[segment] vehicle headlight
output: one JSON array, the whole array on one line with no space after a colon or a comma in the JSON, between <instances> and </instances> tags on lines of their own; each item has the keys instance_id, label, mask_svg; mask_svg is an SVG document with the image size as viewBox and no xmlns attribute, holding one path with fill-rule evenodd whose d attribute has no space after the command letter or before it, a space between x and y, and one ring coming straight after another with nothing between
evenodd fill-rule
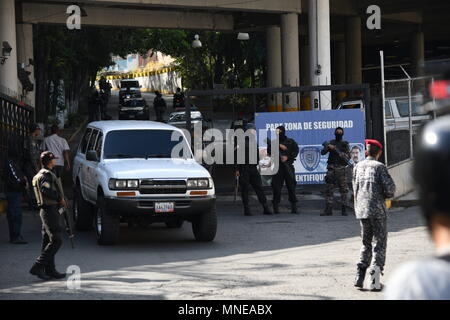
<instances>
[{"instance_id":1,"label":"vehicle headlight","mask_svg":"<svg viewBox=\"0 0 450 320\"><path fill-rule=\"evenodd\" d=\"M188 179L187 184L187 188L190 189L208 189L211 187L208 178L204 178L200 179Z\"/></svg>"},{"instance_id":2,"label":"vehicle headlight","mask_svg":"<svg viewBox=\"0 0 450 320\"><path fill-rule=\"evenodd\" d=\"M139 181L137 180L128 180L127 182L127 186L128 188L132 188L134 189L139 187Z\"/></svg>"},{"instance_id":3,"label":"vehicle headlight","mask_svg":"<svg viewBox=\"0 0 450 320\"><path fill-rule=\"evenodd\" d=\"M113 179L110 179L109 182L109 189L111 190L115 190L134 189L138 189L139 187L139 181L137 180L114 179Z\"/></svg>"}]
</instances>

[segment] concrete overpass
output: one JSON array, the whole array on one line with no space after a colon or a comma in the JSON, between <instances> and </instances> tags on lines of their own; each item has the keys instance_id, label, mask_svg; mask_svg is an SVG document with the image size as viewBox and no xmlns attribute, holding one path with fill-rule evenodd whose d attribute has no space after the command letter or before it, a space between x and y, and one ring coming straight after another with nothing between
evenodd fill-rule
<instances>
[{"instance_id":1,"label":"concrete overpass","mask_svg":"<svg viewBox=\"0 0 450 320\"><path fill-rule=\"evenodd\" d=\"M82 26L103 26L149 28L167 28L205 30L217 30L225 32L254 31L264 31L267 35L267 85L272 87L306 85L319 85L362 82L363 53L371 46L384 46L399 42L407 43L410 48L406 54L415 66L425 59L425 40L441 41L449 39L450 23L447 18L450 6L446 0L302 0L158 0L78 0L87 15L81 18ZM6 41L12 46L11 54L0 68L0 90L21 91L21 86L17 80L17 63L27 63L33 56L32 30L34 24L65 24L68 16L66 9L74 1L58 0L0 0L0 44ZM382 30L369 30L365 27L367 18L366 9L373 4L380 5L382 17ZM290 103L285 104L285 110L297 110L296 99L289 99ZM277 105L276 96L270 103L273 108ZM34 106L33 92L28 96ZM33 66L27 65L27 70L33 73ZM328 96L323 96L321 101L330 100ZM328 102L322 108L332 107Z\"/></svg>"}]
</instances>

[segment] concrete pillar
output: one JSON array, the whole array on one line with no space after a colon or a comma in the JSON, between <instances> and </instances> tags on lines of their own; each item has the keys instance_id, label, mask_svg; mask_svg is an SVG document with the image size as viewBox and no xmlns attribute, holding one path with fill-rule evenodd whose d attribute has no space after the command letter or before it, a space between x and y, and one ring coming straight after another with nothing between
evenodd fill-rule
<instances>
[{"instance_id":1,"label":"concrete pillar","mask_svg":"<svg viewBox=\"0 0 450 320\"><path fill-rule=\"evenodd\" d=\"M309 36L311 67L310 73L311 85L331 85L331 75L330 22L330 17L329 0L309 0ZM327 110L332 108L331 93L330 91L322 91L319 96L319 92L311 92L311 106L313 110Z\"/></svg>"},{"instance_id":2,"label":"concrete pillar","mask_svg":"<svg viewBox=\"0 0 450 320\"><path fill-rule=\"evenodd\" d=\"M299 56L299 43L298 20L298 13L289 13L281 15L281 37L282 59L282 78L283 86L288 86L295 87L300 85ZM299 97L297 93L288 93L284 95L283 107L283 111L295 111L299 110Z\"/></svg>"},{"instance_id":3,"label":"concrete pillar","mask_svg":"<svg viewBox=\"0 0 450 320\"><path fill-rule=\"evenodd\" d=\"M346 51L347 83L352 84L362 84L362 47L361 24L361 17L349 17L346 22L346 32L345 37L346 47Z\"/></svg>"},{"instance_id":4,"label":"concrete pillar","mask_svg":"<svg viewBox=\"0 0 450 320\"><path fill-rule=\"evenodd\" d=\"M0 90L10 96L18 96L17 58L16 33L15 12L15 0L0 0L0 56L2 55L3 41L7 41L12 48L11 54L10 55L3 65L0 65Z\"/></svg>"},{"instance_id":5,"label":"concrete pillar","mask_svg":"<svg viewBox=\"0 0 450 320\"><path fill-rule=\"evenodd\" d=\"M31 72L29 77L30 81L34 84L34 90L28 93L26 97L28 101L31 106L35 107L35 88L36 90L34 71L34 66L29 64L29 60L32 59L34 60L33 49L33 28L32 24L22 23L16 25L17 37L17 58L18 64L25 63L25 70ZM19 83L19 91L22 92L21 87L20 80Z\"/></svg>"},{"instance_id":6,"label":"concrete pillar","mask_svg":"<svg viewBox=\"0 0 450 320\"><path fill-rule=\"evenodd\" d=\"M267 64L267 87L282 87L282 76L281 53L281 35L279 26L269 26L266 31ZM269 94L268 99L268 110L271 112L278 111L282 111L282 94Z\"/></svg>"},{"instance_id":7,"label":"concrete pillar","mask_svg":"<svg viewBox=\"0 0 450 320\"><path fill-rule=\"evenodd\" d=\"M412 41L412 54L413 64L415 68L415 76L419 77L424 75L423 69L423 65L425 58L425 49L424 34L422 31L418 31L413 34Z\"/></svg>"}]
</instances>

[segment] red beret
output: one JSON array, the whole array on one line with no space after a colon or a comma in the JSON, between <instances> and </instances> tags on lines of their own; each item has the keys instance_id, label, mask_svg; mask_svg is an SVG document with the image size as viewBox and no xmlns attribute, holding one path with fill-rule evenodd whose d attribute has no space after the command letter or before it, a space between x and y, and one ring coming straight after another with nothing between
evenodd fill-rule
<instances>
[{"instance_id":1,"label":"red beret","mask_svg":"<svg viewBox=\"0 0 450 320\"><path fill-rule=\"evenodd\" d=\"M366 145L374 145L380 148L381 149L383 149L383 147L381 143L379 141L371 139L366 139L365 142Z\"/></svg>"}]
</instances>

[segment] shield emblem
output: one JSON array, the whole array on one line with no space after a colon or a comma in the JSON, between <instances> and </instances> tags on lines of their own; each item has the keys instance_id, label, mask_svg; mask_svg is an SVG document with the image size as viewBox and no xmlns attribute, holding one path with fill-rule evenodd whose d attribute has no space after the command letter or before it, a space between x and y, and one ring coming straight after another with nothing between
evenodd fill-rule
<instances>
[{"instance_id":1,"label":"shield emblem","mask_svg":"<svg viewBox=\"0 0 450 320\"><path fill-rule=\"evenodd\" d=\"M300 154L300 160L304 168L309 171L313 171L316 170L320 163L320 149L317 147L312 146L302 147Z\"/></svg>"}]
</instances>

